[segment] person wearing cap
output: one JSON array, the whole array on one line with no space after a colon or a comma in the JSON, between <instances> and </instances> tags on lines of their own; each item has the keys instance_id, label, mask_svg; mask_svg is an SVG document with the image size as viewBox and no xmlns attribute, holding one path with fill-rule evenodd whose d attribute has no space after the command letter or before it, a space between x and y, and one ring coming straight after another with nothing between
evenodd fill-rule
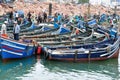
<instances>
[{"instance_id":1,"label":"person wearing cap","mask_svg":"<svg viewBox=\"0 0 120 80\"><path fill-rule=\"evenodd\" d=\"M19 40L20 27L17 22L16 20L14 23L13 31L14 39L15 40Z\"/></svg>"},{"instance_id":2,"label":"person wearing cap","mask_svg":"<svg viewBox=\"0 0 120 80\"><path fill-rule=\"evenodd\" d=\"M8 22L6 21L4 21L3 25L2 23L1 32L1 36L4 37L8 37L7 32L7 26L6 26Z\"/></svg>"}]
</instances>

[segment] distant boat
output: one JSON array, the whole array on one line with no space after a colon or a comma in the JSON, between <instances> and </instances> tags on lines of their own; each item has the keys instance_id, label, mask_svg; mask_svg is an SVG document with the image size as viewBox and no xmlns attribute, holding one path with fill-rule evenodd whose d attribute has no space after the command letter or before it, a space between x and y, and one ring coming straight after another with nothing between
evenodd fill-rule
<instances>
[{"instance_id":1,"label":"distant boat","mask_svg":"<svg viewBox=\"0 0 120 80\"><path fill-rule=\"evenodd\" d=\"M21 58L32 56L34 54L35 48L34 44L30 43L24 43L9 39L1 38L0 41L1 54L0 54L3 60L4 59L8 59Z\"/></svg>"}]
</instances>

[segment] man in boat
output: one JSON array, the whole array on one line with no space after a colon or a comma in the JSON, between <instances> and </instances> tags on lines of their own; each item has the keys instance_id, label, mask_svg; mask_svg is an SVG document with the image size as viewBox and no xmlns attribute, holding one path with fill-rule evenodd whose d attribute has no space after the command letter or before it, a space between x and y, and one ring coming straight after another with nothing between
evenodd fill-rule
<instances>
[{"instance_id":1,"label":"man in boat","mask_svg":"<svg viewBox=\"0 0 120 80\"><path fill-rule=\"evenodd\" d=\"M2 23L1 32L1 36L4 37L8 37L7 32L7 26L6 26L8 22L6 21L4 21L3 25Z\"/></svg>"},{"instance_id":2,"label":"man in boat","mask_svg":"<svg viewBox=\"0 0 120 80\"><path fill-rule=\"evenodd\" d=\"M17 22L16 20L14 23L13 33L14 37L14 40L19 40L20 27Z\"/></svg>"}]
</instances>

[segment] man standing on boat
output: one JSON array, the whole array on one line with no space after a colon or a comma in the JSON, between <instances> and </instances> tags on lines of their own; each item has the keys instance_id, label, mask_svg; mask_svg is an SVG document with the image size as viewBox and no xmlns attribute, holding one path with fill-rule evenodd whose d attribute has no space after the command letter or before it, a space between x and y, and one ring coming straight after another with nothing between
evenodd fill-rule
<instances>
[{"instance_id":1,"label":"man standing on boat","mask_svg":"<svg viewBox=\"0 0 120 80\"><path fill-rule=\"evenodd\" d=\"M16 20L14 23L13 33L14 37L14 40L19 40L20 27L17 22Z\"/></svg>"},{"instance_id":2,"label":"man standing on boat","mask_svg":"<svg viewBox=\"0 0 120 80\"><path fill-rule=\"evenodd\" d=\"M6 21L4 21L3 25L2 23L1 32L1 36L4 37L8 37L7 32L7 26L6 26L8 22Z\"/></svg>"}]
</instances>

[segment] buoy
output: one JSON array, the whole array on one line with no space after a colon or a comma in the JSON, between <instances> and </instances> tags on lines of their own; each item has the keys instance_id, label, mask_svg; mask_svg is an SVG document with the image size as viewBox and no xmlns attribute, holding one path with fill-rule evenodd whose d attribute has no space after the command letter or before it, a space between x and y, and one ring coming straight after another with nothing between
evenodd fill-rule
<instances>
[{"instance_id":1,"label":"buoy","mask_svg":"<svg viewBox=\"0 0 120 80\"><path fill-rule=\"evenodd\" d=\"M0 35L4 38L8 38L8 36L9 35L5 34Z\"/></svg>"},{"instance_id":2,"label":"buoy","mask_svg":"<svg viewBox=\"0 0 120 80\"><path fill-rule=\"evenodd\" d=\"M37 55L40 55L42 50L42 48L43 47L39 46L37 48Z\"/></svg>"}]
</instances>

